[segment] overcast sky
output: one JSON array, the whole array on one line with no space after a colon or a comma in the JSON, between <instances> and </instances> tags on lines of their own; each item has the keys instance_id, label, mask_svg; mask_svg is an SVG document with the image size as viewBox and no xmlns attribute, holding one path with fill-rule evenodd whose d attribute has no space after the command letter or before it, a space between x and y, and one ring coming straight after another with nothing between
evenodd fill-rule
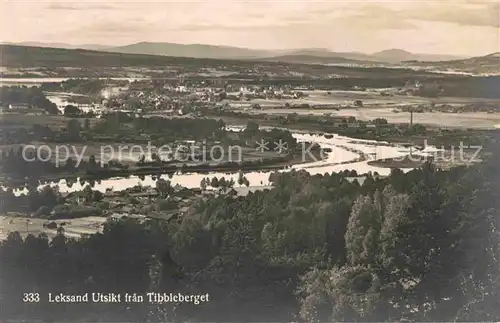
<instances>
[{"instance_id":1,"label":"overcast sky","mask_svg":"<svg viewBox=\"0 0 500 323\"><path fill-rule=\"evenodd\" d=\"M42 1L0 0L0 41L7 42L35 41L46 42L61 42L73 44L91 44L121 45L144 41L158 42L197 43L267 49L312 48L326 48L336 51L350 51L373 52L385 49L398 48L419 53L467 55L480 55L500 51L500 0L478 1L417 0L409 1L337 1L333 0L315 1L283 1L279 0L265 1L254 0L238 1L213 0L203 1L161 1L149 2L76 0L72 1Z\"/></svg>"}]
</instances>

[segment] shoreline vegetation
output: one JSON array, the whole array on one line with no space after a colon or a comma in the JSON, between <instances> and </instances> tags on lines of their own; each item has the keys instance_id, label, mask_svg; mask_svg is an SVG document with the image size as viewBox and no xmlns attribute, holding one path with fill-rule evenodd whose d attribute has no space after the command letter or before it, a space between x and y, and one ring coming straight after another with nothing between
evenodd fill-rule
<instances>
[{"instance_id":1,"label":"shoreline vegetation","mask_svg":"<svg viewBox=\"0 0 500 323\"><path fill-rule=\"evenodd\" d=\"M45 125L33 125L30 132L20 127L12 127L2 139L7 142L3 149L0 165L5 183L19 183L23 181L36 181L40 180L70 178L103 179L117 177L152 175L162 173L190 172L207 173L216 171L229 172L260 170L274 170L286 168L294 164L322 159L318 145L312 145L310 151L314 158L306 154L306 159L302 160L301 146L288 130L278 129L263 130L254 122L248 122L242 132L225 131L226 125L222 120L204 119L195 119L133 118L121 112L107 115L98 122L91 123L88 119L69 119L66 126L55 129ZM188 159L183 162L179 162L171 156L164 160L155 153L148 157L152 161L146 161L144 155L138 157L139 161L110 160L103 164L93 154L103 154L95 145L113 143L118 148L122 148L120 142L129 144L133 142L139 143L152 142L156 148L163 145L173 145L178 151L186 140L196 144L197 150L192 152L195 156L191 156L186 152ZM58 161L40 154L40 150L24 152L23 146L12 142L34 143L37 138L36 147L46 146L54 143L79 144L86 142L93 142L88 154L78 164L74 159L67 155L62 166ZM232 162L232 149L224 149L235 145L242 150L241 162ZM270 144L265 151L259 153L254 144L259 142L266 142ZM203 163L193 164L189 157L200 158L199 154L205 154ZM210 148L216 146L222 148L221 156L213 156ZM275 152L277 143L283 143L288 149L284 152ZM211 155L205 156L209 150ZM169 138L169 142L162 139Z\"/></svg>"},{"instance_id":2,"label":"shoreline vegetation","mask_svg":"<svg viewBox=\"0 0 500 323\"><path fill-rule=\"evenodd\" d=\"M295 113L284 115L278 115L266 114L265 112L252 114L243 112L228 110L219 110L213 109L205 111L207 117L220 118L229 123L241 123L241 120L254 120L263 126L268 126L285 127L289 129L318 133L332 133L357 139L384 141L389 141L393 143L407 143L414 142L415 145L421 145L425 140L430 144L437 146L443 146L457 145L462 141L466 144L478 144L483 142L484 137L496 130L466 129L459 127L452 129L445 129L435 126L426 126L418 123L411 126L407 123L388 123L384 118L379 118L369 121L363 121L357 120L353 117L340 117L299 115Z\"/></svg>"},{"instance_id":3,"label":"shoreline vegetation","mask_svg":"<svg viewBox=\"0 0 500 323\"><path fill-rule=\"evenodd\" d=\"M315 158L302 161L299 157L292 158L287 156L244 162L240 163L236 162L227 162L210 166L206 164L198 165L185 165L177 166L173 165L157 166L147 166L124 169L114 169L110 168L62 173L28 178L22 177L0 176L0 184L7 186L21 186L31 182L57 182L63 179L70 179L75 180L79 178L84 181L96 181L120 177L127 178L131 176L137 176L174 174L178 173L183 174L194 173L209 174L213 172L219 172L236 173L239 171L247 172L252 171L266 171L281 170L291 166L309 162L322 160L323 156L316 151L312 150L311 153Z\"/></svg>"}]
</instances>

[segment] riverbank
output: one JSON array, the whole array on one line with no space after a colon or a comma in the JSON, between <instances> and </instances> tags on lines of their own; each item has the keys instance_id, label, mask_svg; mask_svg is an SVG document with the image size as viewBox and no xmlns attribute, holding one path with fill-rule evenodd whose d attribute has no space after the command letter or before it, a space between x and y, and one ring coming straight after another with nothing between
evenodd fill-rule
<instances>
[{"instance_id":1,"label":"riverbank","mask_svg":"<svg viewBox=\"0 0 500 323\"><path fill-rule=\"evenodd\" d=\"M270 186L269 177L273 171L284 172L295 170L304 170L312 175L346 171L354 171L358 174L376 173L383 177L391 173L391 165L381 164L374 164L373 161L404 157L410 154L428 156L428 151L436 151L436 147L428 146L424 150L416 149L411 149L391 144L385 141L365 140L325 133L312 133L308 131L295 131L291 133L298 143L307 142L317 143L325 151L329 151L324 159L294 164L287 160L286 164L269 165L264 168L260 167L245 170L245 176L249 182L249 186ZM225 178L226 181L238 182L238 170L242 167L228 168L221 166L218 170L203 168L198 165L189 172L186 170L167 173L163 173L157 169L145 171L142 175L131 175L127 172L113 174L104 179L94 180L78 176L78 174L71 174L71 179L66 180L59 176L40 182L38 188L42 189L45 185L57 186L60 192L74 192L83 189L88 183L96 190L103 192L107 190L119 191L136 185L147 186L154 186L159 177L168 179L172 185L178 185L190 188L200 187L201 180L207 177ZM26 193L25 179L17 181L17 185L6 185L13 188L16 195ZM413 167L400 169L404 172L410 171ZM233 131L238 131L241 127L234 126Z\"/></svg>"},{"instance_id":2,"label":"riverbank","mask_svg":"<svg viewBox=\"0 0 500 323\"><path fill-rule=\"evenodd\" d=\"M295 122L289 122L271 115L254 115L255 119L251 119L263 127L273 128L274 127L291 130L295 132L315 134L334 133L352 138L352 140L366 140L376 142L384 141L399 144L423 146L430 145L442 147L447 149L452 146L457 147L462 143L466 145L485 145L491 133L498 132L498 127L487 128L489 129L471 127L470 129L462 127L448 128L444 128L437 125L426 125L424 129L421 128L422 125L417 125L420 129L415 133L404 134L409 128L408 123L395 124L389 123L377 126L373 124L370 126L361 127L355 123L351 125L348 123L336 125L325 123L321 116L317 116L307 122L303 121ZM235 115L229 116L209 115L208 117L224 120L227 124L238 125L248 121L243 115L239 116ZM500 127L500 118L498 126Z\"/></svg>"}]
</instances>

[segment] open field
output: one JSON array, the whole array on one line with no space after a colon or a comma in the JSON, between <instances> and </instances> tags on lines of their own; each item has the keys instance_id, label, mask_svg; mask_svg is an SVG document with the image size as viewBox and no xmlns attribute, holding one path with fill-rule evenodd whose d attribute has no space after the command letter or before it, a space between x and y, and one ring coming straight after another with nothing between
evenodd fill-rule
<instances>
[{"instance_id":1,"label":"open field","mask_svg":"<svg viewBox=\"0 0 500 323\"><path fill-rule=\"evenodd\" d=\"M431 125L454 128L454 127L484 129L497 129L500 125L500 111L495 113L474 112L468 113L449 113L435 112L413 113L413 123L418 123L427 125ZM384 118L390 123L408 123L410 118L410 114L402 112L400 113L394 113L390 108L382 108L378 109L346 109L332 113L332 115L345 116L353 116L360 120L372 120L376 118Z\"/></svg>"},{"instance_id":2,"label":"open field","mask_svg":"<svg viewBox=\"0 0 500 323\"><path fill-rule=\"evenodd\" d=\"M486 104L491 105L499 111L495 113L477 112L455 113L433 112L414 113L412 122L417 123L447 127L456 127L490 129L495 129L500 123L500 99L450 97L430 98L403 95L381 96L379 91L330 91L328 95L326 91L317 91L303 91L309 96L301 99L289 99L285 100L273 99L255 99L248 101L228 101L233 110L238 111L259 104L263 109L247 109L249 113L262 113L278 115L285 115L296 113L300 115L320 115L343 116L347 117L352 116L359 120L368 121L378 118L383 118L392 123L409 123L410 117L409 113L403 112L393 112L399 108L407 106L429 105L433 103L437 106L443 105L460 106L471 104ZM300 108L292 107L307 103L311 106L323 106L323 108ZM352 107L355 100L363 101L363 107L357 108ZM288 103L292 108L283 108Z\"/></svg>"},{"instance_id":3,"label":"open field","mask_svg":"<svg viewBox=\"0 0 500 323\"><path fill-rule=\"evenodd\" d=\"M498 129L500 126L500 111L496 113L473 112L471 113L451 113L433 112L413 113L413 123L450 128L492 129ZM352 116L361 121L369 121L378 118L384 118L390 123L410 123L410 113L402 112L397 113L393 112L393 108L361 108L357 109L349 108L337 111L330 109L268 109L255 111L255 113L262 113L278 115L286 115L294 113L301 115L315 115L320 116L326 114L333 116L346 117Z\"/></svg>"}]
</instances>

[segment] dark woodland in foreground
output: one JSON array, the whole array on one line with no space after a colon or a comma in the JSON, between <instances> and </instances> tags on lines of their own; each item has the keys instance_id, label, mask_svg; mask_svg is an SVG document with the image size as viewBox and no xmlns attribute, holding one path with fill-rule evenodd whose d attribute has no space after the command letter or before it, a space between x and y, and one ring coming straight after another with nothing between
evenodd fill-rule
<instances>
[{"instance_id":1,"label":"dark woodland in foreground","mask_svg":"<svg viewBox=\"0 0 500 323\"><path fill-rule=\"evenodd\" d=\"M498 193L500 189L498 154L489 160L473 167L459 167L446 171L438 171L429 163L407 174L394 170L388 178L368 177L361 186L346 180L342 174L311 176L304 171L273 175L274 189L253 193L245 197L222 196L199 204L198 209L174 222L138 221L130 218L109 222L103 233L76 240L66 239L62 233L50 241L46 236L29 236L24 240L14 232L0 245L2 318L10 320L120 321L227 322L260 321L303 321L312 322L345 321L497 321L500 317L500 249ZM22 304L22 292L82 294L86 292L145 293L149 291L200 294L209 293L211 301L197 306L190 304L155 306L147 304L88 304L66 305L48 304L45 298L40 304Z\"/></svg>"}]
</instances>

